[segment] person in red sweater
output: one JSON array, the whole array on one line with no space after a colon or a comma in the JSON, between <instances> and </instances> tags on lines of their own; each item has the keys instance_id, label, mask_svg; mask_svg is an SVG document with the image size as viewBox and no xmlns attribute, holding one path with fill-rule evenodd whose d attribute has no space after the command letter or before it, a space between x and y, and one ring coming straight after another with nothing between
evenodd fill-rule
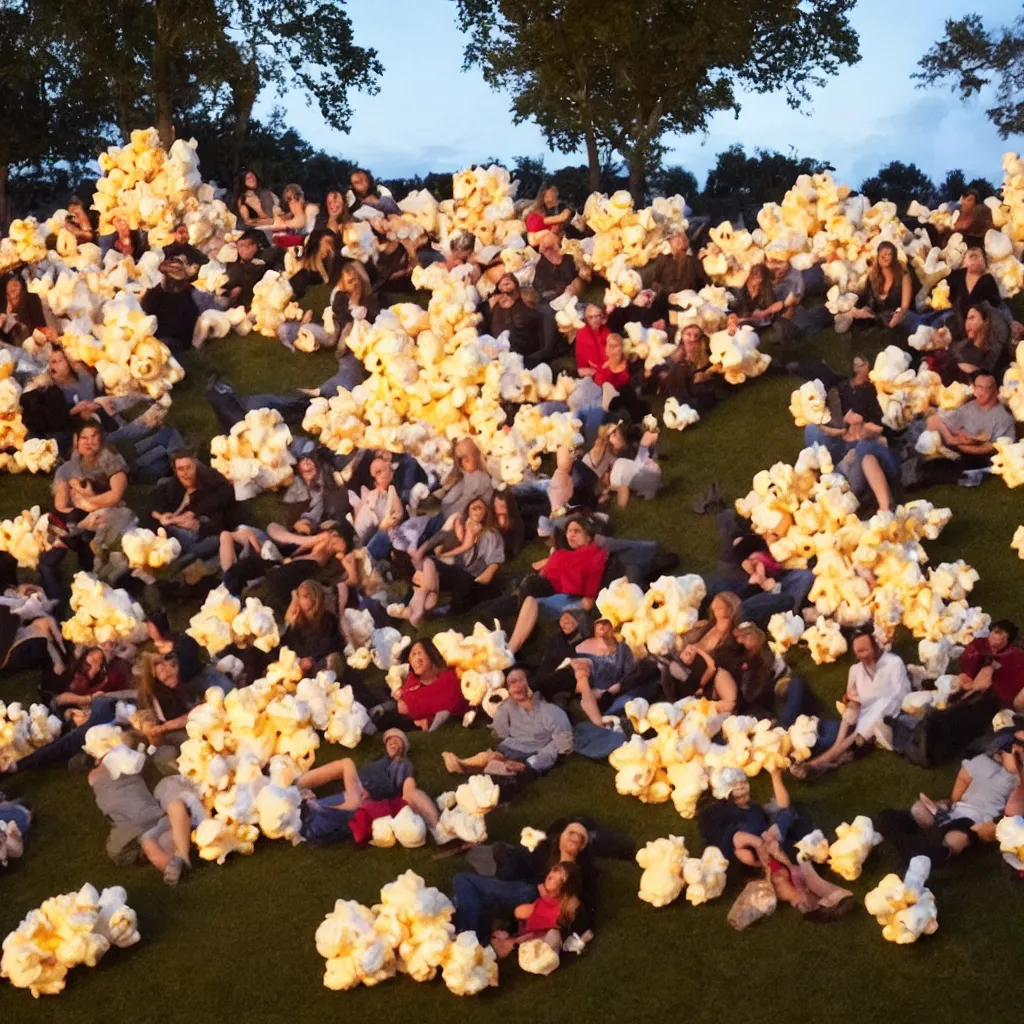
<instances>
[{"instance_id":1,"label":"person in red sweater","mask_svg":"<svg viewBox=\"0 0 1024 1024\"><path fill-rule=\"evenodd\" d=\"M90 647L84 651L70 672L66 691L58 694L53 701L54 708L81 708L87 711L92 703L93 697L101 695L124 694L133 689L131 664L123 658L113 656L109 658L101 647Z\"/></svg>"},{"instance_id":2,"label":"person in red sweater","mask_svg":"<svg viewBox=\"0 0 1024 1024\"><path fill-rule=\"evenodd\" d=\"M574 344L577 369L579 377L594 376L607 360L605 346L610 333L606 323L607 319L605 312L600 306L591 303L586 305L584 311L585 326L577 332Z\"/></svg>"},{"instance_id":3,"label":"person in red sweater","mask_svg":"<svg viewBox=\"0 0 1024 1024\"><path fill-rule=\"evenodd\" d=\"M372 709L370 713L378 729L393 728L433 731L453 717L461 718L470 707L461 690L461 683L455 671L448 666L431 640L422 638L413 644L407 657L409 672L403 685L393 700L386 701Z\"/></svg>"},{"instance_id":4,"label":"person in red sweater","mask_svg":"<svg viewBox=\"0 0 1024 1024\"><path fill-rule=\"evenodd\" d=\"M580 907L581 876L578 866L572 862L562 862L552 866L541 884L537 887L538 897L535 901L518 905L513 912L519 924L518 934L513 938L506 930L495 931L492 936L492 945L499 958L505 959L519 943L540 938L557 952L561 949L563 933L569 930Z\"/></svg>"},{"instance_id":5,"label":"person in red sweater","mask_svg":"<svg viewBox=\"0 0 1024 1024\"><path fill-rule=\"evenodd\" d=\"M533 569L540 574L543 581L536 589L549 592L524 596L508 647L514 652L518 651L532 633L541 614L555 618L568 608L581 605L587 610L591 609L601 588L604 571L608 560L608 551L594 543L594 531L583 518L573 518L568 521L565 532L566 548L554 550L550 556L533 564Z\"/></svg>"},{"instance_id":6,"label":"person in red sweater","mask_svg":"<svg viewBox=\"0 0 1024 1024\"><path fill-rule=\"evenodd\" d=\"M964 650L960 659L960 690L970 693L980 693L991 689L1000 709L1011 709L1017 712L1024 712L1024 649L1014 645L1019 631L1014 623L1008 620L1001 620L992 624L988 637L974 639Z\"/></svg>"}]
</instances>

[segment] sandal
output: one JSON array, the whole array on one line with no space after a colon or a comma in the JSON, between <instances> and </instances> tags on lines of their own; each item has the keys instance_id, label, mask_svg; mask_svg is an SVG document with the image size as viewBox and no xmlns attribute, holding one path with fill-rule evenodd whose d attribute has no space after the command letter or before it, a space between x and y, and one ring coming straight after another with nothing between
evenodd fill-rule
<instances>
[{"instance_id":1,"label":"sandal","mask_svg":"<svg viewBox=\"0 0 1024 1024\"><path fill-rule=\"evenodd\" d=\"M163 872L163 879L165 883L170 886L175 886L178 884L186 866L184 859L179 856L174 856L168 863Z\"/></svg>"}]
</instances>

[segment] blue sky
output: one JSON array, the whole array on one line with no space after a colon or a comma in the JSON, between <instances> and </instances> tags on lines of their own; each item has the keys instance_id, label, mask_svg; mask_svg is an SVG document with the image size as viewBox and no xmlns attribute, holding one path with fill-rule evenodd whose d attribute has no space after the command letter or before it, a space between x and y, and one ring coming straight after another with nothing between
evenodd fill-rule
<instances>
[{"instance_id":1,"label":"blue sky","mask_svg":"<svg viewBox=\"0 0 1024 1024\"><path fill-rule=\"evenodd\" d=\"M671 137L668 163L679 163L694 171L701 183L716 154L731 144L789 150L833 162L839 178L855 186L891 159L914 162L937 180L952 166L999 183L1001 153L1023 145L1018 137L1003 142L984 115L985 97L963 104L946 89L917 90L910 79L919 58L942 33L944 20L978 8L964 0L860 0L852 19L860 35L862 60L816 91L809 115L788 109L783 96L743 96L740 116L716 115L706 136ZM512 125L508 95L490 90L478 72L461 71L464 37L456 28L453 0L349 0L348 7L359 43L376 48L385 68L376 97L353 93L352 131L347 135L329 129L304 96L267 97L260 106L284 105L290 122L316 146L362 163L384 177L457 169L490 156L544 155L549 168L583 160L548 153L541 133L533 124ZM1021 11L1016 0L988 0L981 6L992 23L1006 23Z\"/></svg>"}]
</instances>

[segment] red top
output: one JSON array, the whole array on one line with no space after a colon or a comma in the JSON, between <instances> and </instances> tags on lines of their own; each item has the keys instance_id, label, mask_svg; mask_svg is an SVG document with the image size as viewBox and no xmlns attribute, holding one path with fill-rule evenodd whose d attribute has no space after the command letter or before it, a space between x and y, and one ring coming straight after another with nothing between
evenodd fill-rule
<instances>
[{"instance_id":1,"label":"red top","mask_svg":"<svg viewBox=\"0 0 1024 1024\"><path fill-rule=\"evenodd\" d=\"M131 675L131 666L126 660L114 657L109 661L104 671L94 679L90 679L83 673L79 672L74 675L69 685L70 692L80 695L92 695L104 693L111 693L126 689Z\"/></svg>"},{"instance_id":2,"label":"red top","mask_svg":"<svg viewBox=\"0 0 1024 1024\"><path fill-rule=\"evenodd\" d=\"M605 348L606 340L610 332L608 326L603 326L596 333L588 324L577 331L574 343L577 367L578 371L584 369L599 370L607 359Z\"/></svg>"},{"instance_id":3,"label":"red top","mask_svg":"<svg viewBox=\"0 0 1024 1024\"><path fill-rule=\"evenodd\" d=\"M622 369L618 371L614 371L607 367L607 365L603 365L597 369L594 377L595 383L602 387L606 382L619 390L629 383L630 377L628 367L624 365Z\"/></svg>"},{"instance_id":4,"label":"red top","mask_svg":"<svg viewBox=\"0 0 1024 1024\"><path fill-rule=\"evenodd\" d=\"M1011 645L996 654L992 653L988 637L975 639L963 651L960 661L960 672L974 679L982 667L990 665L994 667L992 689L1000 708L1012 708L1015 699L1024 688L1024 649Z\"/></svg>"},{"instance_id":5,"label":"red top","mask_svg":"<svg viewBox=\"0 0 1024 1024\"><path fill-rule=\"evenodd\" d=\"M528 233L533 233L545 231L545 214L541 212L534 212L527 215L525 219L526 229Z\"/></svg>"},{"instance_id":6,"label":"red top","mask_svg":"<svg viewBox=\"0 0 1024 1024\"><path fill-rule=\"evenodd\" d=\"M556 594L576 595L587 598L596 598L601 588L601 582L608 556L607 550L592 543L575 549L562 549L554 551L540 573L552 584Z\"/></svg>"},{"instance_id":7,"label":"red top","mask_svg":"<svg viewBox=\"0 0 1024 1024\"><path fill-rule=\"evenodd\" d=\"M560 899L541 895L534 903L532 912L521 927L521 933L545 933L559 927L558 921L560 910Z\"/></svg>"},{"instance_id":8,"label":"red top","mask_svg":"<svg viewBox=\"0 0 1024 1024\"><path fill-rule=\"evenodd\" d=\"M461 716L467 711L469 706L462 693L460 681L453 669L445 668L432 683L424 684L411 670L396 697L406 703L408 716L414 720L429 719L441 711L447 711L456 716Z\"/></svg>"}]
</instances>

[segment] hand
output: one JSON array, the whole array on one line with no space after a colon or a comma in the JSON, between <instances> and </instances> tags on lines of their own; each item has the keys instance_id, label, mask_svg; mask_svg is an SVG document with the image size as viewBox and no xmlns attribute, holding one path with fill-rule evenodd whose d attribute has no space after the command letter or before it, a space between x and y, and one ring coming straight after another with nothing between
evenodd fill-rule
<instances>
[{"instance_id":1,"label":"hand","mask_svg":"<svg viewBox=\"0 0 1024 1024\"><path fill-rule=\"evenodd\" d=\"M312 530L312 526L309 520L299 519L294 526L294 532L307 536L311 534Z\"/></svg>"},{"instance_id":2,"label":"hand","mask_svg":"<svg viewBox=\"0 0 1024 1024\"><path fill-rule=\"evenodd\" d=\"M466 539L474 543L483 532L483 524L472 520L466 524L465 531L465 535Z\"/></svg>"},{"instance_id":3,"label":"hand","mask_svg":"<svg viewBox=\"0 0 1024 1024\"><path fill-rule=\"evenodd\" d=\"M90 416L98 410L99 406L96 401L86 401L77 402L70 410L70 415L75 416Z\"/></svg>"},{"instance_id":4,"label":"hand","mask_svg":"<svg viewBox=\"0 0 1024 1024\"><path fill-rule=\"evenodd\" d=\"M513 773L518 774L526 771L527 765L522 762L506 758L505 763L507 766Z\"/></svg>"},{"instance_id":5,"label":"hand","mask_svg":"<svg viewBox=\"0 0 1024 1024\"><path fill-rule=\"evenodd\" d=\"M165 526L170 525L174 517L169 513L158 513L153 513L153 517L160 525Z\"/></svg>"},{"instance_id":6,"label":"hand","mask_svg":"<svg viewBox=\"0 0 1024 1024\"><path fill-rule=\"evenodd\" d=\"M404 700L400 699L397 702L397 712L403 715L408 715L408 706Z\"/></svg>"},{"instance_id":7,"label":"hand","mask_svg":"<svg viewBox=\"0 0 1024 1024\"><path fill-rule=\"evenodd\" d=\"M651 447L656 443L659 437L659 434L657 430L645 431L641 438L640 443L641 447Z\"/></svg>"},{"instance_id":8,"label":"hand","mask_svg":"<svg viewBox=\"0 0 1024 1024\"><path fill-rule=\"evenodd\" d=\"M193 511L187 511L177 516L177 525L183 528L194 532L200 530L200 523L198 518Z\"/></svg>"},{"instance_id":9,"label":"hand","mask_svg":"<svg viewBox=\"0 0 1024 1024\"><path fill-rule=\"evenodd\" d=\"M304 674L308 675L313 672L315 665L314 658L306 657L299 660L299 664Z\"/></svg>"}]
</instances>

